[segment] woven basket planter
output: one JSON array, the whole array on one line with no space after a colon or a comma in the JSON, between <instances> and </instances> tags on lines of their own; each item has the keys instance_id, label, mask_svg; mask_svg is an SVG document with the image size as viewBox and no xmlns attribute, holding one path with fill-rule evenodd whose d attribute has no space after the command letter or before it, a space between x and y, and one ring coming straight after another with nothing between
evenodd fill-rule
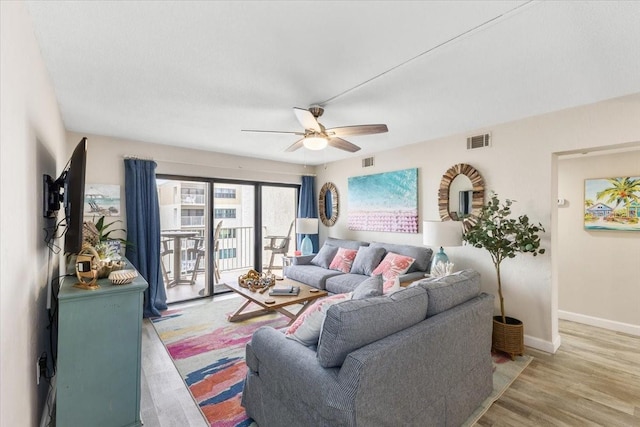
<instances>
[{"instance_id":1,"label":"woven basket planter","mask_svg":"<svg viewBox=\"0 0 640 427\"><path fill-rule=\"evenodd\" d=\"M512 360L514 359L516 355L524 356L524 342L523 325L522 321L510 317L506 317L506 323L502 323L502 316L494 316L493 321L492 350L500 351L509 354Z\"/></svg>"}]
</instances>

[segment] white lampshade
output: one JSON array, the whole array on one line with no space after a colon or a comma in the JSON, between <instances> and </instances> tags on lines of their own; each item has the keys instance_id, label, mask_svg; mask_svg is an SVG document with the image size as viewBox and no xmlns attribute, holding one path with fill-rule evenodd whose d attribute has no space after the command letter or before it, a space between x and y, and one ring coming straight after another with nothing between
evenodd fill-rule
<instances>
[{"instance_id":1,"label":"white lampshade","mask_svg":"<svg viewBox=\"0 0 640 427\"><path fill-rule=\"evenodd\" d=\"M325 148L328 144L327 138L320 136L309 136L304 138L303 144L307 149L314 150L320 150Z\"/></svg>"},{"instance_id":2,"label":"white lampshade","mask_svg":"<svg viewBox=\"0 0 640 427\"><path fill-rule=\"evenodd\" d=\"M318 218L296 218L296 229L298 234L318 234L318 230L319 224Z\"/></svg>"},{"instance_id":3,"label":"white lampshade","mask_svg":"<svg viewBox=\"0 0 640 427\"><path fill-rule=\"evenodd\" d=\"M423 243L425 246L436 247L445 247L462 246L462 222L458 221L423 221Z\"/></svg>"}]
</instances>

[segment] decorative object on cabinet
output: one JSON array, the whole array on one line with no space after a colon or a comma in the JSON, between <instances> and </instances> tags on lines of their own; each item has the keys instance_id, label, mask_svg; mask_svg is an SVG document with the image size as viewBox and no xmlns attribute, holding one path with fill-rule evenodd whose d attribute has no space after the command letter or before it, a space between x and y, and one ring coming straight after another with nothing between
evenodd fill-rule
<instances>
[{"instance_id":1,"label":"decorative object on cabinet","mask_svg":"<svg viewBox=\"0 0 640 427\"><path fill-rule=\"evenodd\" d=\"M336 223L339 213L339 197L337 187L331 182L326 182L320 190L318 204L320 219L324 226L331 227Z\"/></svg>"},{"instance_id":2,"label":"decorative object on cabinet","mask_svg":"<svg viewBox=\"0 0 640 427\"><path fill-rule=\"evenodd\" d=\"M108 279L115 285L123 285L131 283L138 275L137 271L132 269L128 269L126 270L121 270L113 271L109 274Z\"/></svg>"},{"instance_id":3,"label":"decorative object on cabinet","mask_svg":"<svg viewBox=\"0 0 640 427\"><path fill-rule=\"evenodd\" d=\"M620 177L600 179L585 179L584 222L585 230L594 231L598 230L629 231L640 231L640 176Z\"/></svg>"},{"instance_id":4,"label":"decorative object on cabinet","mask_svg":"<svg viewBox=\"0 0 640 427\"><path fill-rule=\"evenodd\" d=\"M349 230L370 231L386 231L408 233L418 233L418 227L417 168L348 178L348 226Z\"/></svg>"},{"instance_id":5,"label":"decorative object on cabinet","mask_svg":"<svg viewBox=\"0 0 640 427\"><path fill-rule=\"evenodd\" d=\"M545 253L545 249L540 247L540 233L546 232L540 223L536 224L530 221L527 215L521 215L516 219L511 217L512 213L511 208L513 201L508 199L502 202L498 199L498 195L493 193L490 200L482 209L477 223L463 235L465 241L477 248L484 248L490 253L496 272L501 315L493 317L493 329L492 348L509 354L512 359L517 355L524 355L523 325L520 320L505 316L504 301L501 280L501 264L505 259L513 258L520 253L530 253L534 256Z\"/></svg>"},{"instance_id":6,"label":"decorative object on cabinet","mask_svg":"<svg viewBox=\"0 0 640 427\"><path fill-rule=\"evenodd\" d=\"M472 226L476 224L484 202L484 181L481 175L475 168L467 164L461 163L455 165L448 169L442 177L438 193L438 200L439 214L442 221L457 220L462 221L464 231L469 230ZM453 195L456 201L463 199L465 203L470 198L470 210L465 210L463 219L458 213L460 206L453 213L451 208L452 202L451 188L454 181L460 175L468 178L470 182L470 188L463 190L459 190L458 193ZM471 195L467 191L472 191Z\"/></svg>"},{"instance_id":7,"label":"decorative object on cabinet","mask_svg":"<svg viewBox=\"0 0 640 427\"><path fill-rule=\"evenodd\" d=\"M96 249L86 244L77 255L75 266L76 274L79 282L74 285L74 287L89 290L94 290L100 287L96 282L98 277L98 270L100 266L100 259Z\"/></svg>"}]
</instances>

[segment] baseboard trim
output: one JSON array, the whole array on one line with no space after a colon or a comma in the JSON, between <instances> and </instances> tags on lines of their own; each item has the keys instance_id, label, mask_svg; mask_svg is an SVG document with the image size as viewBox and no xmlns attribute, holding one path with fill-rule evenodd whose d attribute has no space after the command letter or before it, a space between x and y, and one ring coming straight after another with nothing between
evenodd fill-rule
<instances>
[{"instance_id":1,"label":"baseboard trim","mask_svg":"<svg viewBox=\"0 0 640 427\"><path fill-rule=\"evenodd\" d=\"M560 346L560 338L559 338L553 342L549 341L543 340L539 338L531 336L524 334L524 345L547 353L554 354Z\"/></svg>"},{"instance_id":2,"label":"baseboard trim","mask_svg":"<svg viewBox=\"0 0 640 427\"><path fill-rule=\"evenodd\" d=\"M588 325L636 336L640 336L640 326L606 319L599 318L582 314L559 310L558 311L558 315L559 319L567 320Z\"/></svg>"}]
</instances>

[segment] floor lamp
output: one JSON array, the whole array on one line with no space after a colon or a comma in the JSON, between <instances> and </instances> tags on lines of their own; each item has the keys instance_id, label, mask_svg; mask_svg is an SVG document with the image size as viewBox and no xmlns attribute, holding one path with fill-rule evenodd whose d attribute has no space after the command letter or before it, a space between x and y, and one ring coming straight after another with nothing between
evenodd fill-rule
<instances>
[{"instance_id":1,"label":"floor lamp","mask_svg":"<svg viewBox=\"0 0 640 427\"><path fill-rule=\"evenodd\" d=\"M318 234L318 218L296 218L296 232L299 234L304 234L305 236L302 241L300 250L301 250L302 255L309 255L313 253L313 246L311 241L308 236L310 234Z\"/></svg>"}]
</instances>

